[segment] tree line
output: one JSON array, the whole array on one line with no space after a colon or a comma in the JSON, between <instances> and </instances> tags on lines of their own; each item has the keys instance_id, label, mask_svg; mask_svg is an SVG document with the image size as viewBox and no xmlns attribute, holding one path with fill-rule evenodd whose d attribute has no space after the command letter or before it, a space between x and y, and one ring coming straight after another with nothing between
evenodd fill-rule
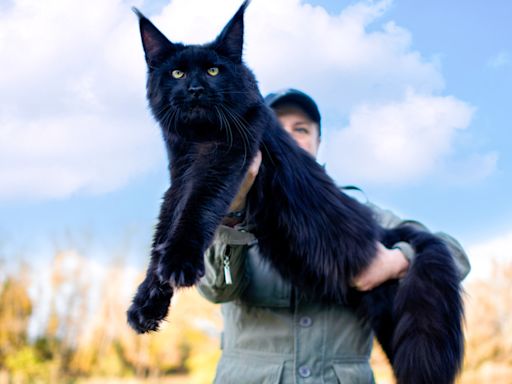
<instances>
[{"instance_id":1,"label":"tree line","mask_svg":"<svg viewBox=\"0 0 512 384\"><path fill-rule=\"evenodd\" d=\"M134 378L159 382L165 378L187 376L186 383L195 384L211 383L216 363L220 355L219 340L222 323L219 308L200 297L194 288L180 291L173 300L168 320L157 334L137 335L127 326L125 313L137 285L142 279L143 268L135 277L122 258L116 258L108 265L100 267L101 273L93 276L91 271L98 268L87 258L74 251L57 250L45 270L32 270L30 266L21 264L8 272L0 273L0 383L70 383L93 378ZM487 382L508 384L512 375L512 262L495 263L492 274L489 278L472 281L466 288L466 356L460 383L469 384ZM392 383L391 372L381 351L376 347L371 361L379 384Z\"/></svg>"}]
</instances>

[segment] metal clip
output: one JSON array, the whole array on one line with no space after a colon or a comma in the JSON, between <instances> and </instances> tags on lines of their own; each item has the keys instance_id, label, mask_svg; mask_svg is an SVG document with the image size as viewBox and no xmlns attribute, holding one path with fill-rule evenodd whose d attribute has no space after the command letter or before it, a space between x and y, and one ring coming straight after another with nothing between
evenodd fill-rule
<instances>
[{"instance_id":1,"label":"metal clip","mask_svg":"<svg viewBox=\"0 0 512 384\"><path fill-rule=\"evenodd\" d=\"M229 255L225 255L223 260L224 268L224 273L225 281L226 285L232 285L232 278L230 268L230 262Z\"/></svg>"}]
</instances>

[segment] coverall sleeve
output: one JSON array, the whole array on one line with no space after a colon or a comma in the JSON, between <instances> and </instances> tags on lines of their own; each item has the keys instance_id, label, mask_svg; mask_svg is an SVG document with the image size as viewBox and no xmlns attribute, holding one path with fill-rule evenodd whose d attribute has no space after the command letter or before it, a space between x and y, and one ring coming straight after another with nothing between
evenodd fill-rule
<instances>
[{"instance_id":1,"label":"coverall sleeve","mask_svg":"<svg viewBox=\"0 0 512 384\"><path fill-rule=\"evenodd\" d=\"M460 243L451 236L443 232L435 232L434 235L443 240L448 248L456 266L461 281L467 276L471 269L468 257ZM369 207L373 210L375 218L380 225L385 228L392 228L402 224L412 225L421 230L431 232L428 228L420 222L412 220L403 220L391 211L383 209L371 203L367 203ZM392 246L399 248L407 259L412 263L416 255L412 246L405 242L398 242Z\"/></svg>"}]
</instances>

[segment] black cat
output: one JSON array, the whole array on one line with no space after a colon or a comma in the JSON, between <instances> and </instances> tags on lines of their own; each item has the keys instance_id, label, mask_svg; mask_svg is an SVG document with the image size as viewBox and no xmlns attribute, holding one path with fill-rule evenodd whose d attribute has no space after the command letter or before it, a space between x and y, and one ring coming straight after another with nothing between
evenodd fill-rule
<instances>
[{"instance_id":1,"label":"black cat","mask_svg":"<svg viewBox=\"0 0 512 384\"><path fill-rule=\"evenodd\" d=\"M146 277L138 289L128 313L128 322L139 333L157 330L159 322L166 316L174 288L193 285L204 274L203 253L210 244L215 231L240 186L251 160L261 147L263 157L259 173L247 199L247 220L253 225L262 255L270 261L281 274L299 288L317 295L321 301L352 304L360 315L369 320L392 365L399 383L452 383L460 367L463 354L462 302L458 276L452 258L443 242L432 235L408 225L386 231L376 224L369 209L340 191L318 163L295 143L279 124L273 113L264 103L253 74L242 62L243 16L249 1L245 1L214 42L204 45L187 45L171 43L150 21L137 11L148 70L147 94L151 110L161 126L169 157L171 185L164 198L153 243L151 258ZM418 254L402 282L390 281L366 294L352 290L348 283L370 263L376 252L377 240L389 247L399 241L408 241Z\"/></svg>"}]
</instances>

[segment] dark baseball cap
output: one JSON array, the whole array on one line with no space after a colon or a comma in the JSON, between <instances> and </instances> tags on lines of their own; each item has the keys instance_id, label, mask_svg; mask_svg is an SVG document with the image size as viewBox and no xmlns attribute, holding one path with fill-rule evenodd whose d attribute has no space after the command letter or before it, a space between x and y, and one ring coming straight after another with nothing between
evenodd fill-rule
<instances>
[{"instance_id":1,"label":"dark baseball cap","mask_svg":"<svg viewBox=\"0 0 512 384\"><path fill-rule=\"evenodd\" d=\"M282 90L267 95L264 100L267 105L272 108L276 108L283 104L291 104L295 105L307 114L310 119L318 124L319 130L319 137L320 135L320 128L321 116L317 105L311 97L305 93L296 89L290 88Z\"/></svg>"}]
</instances>

